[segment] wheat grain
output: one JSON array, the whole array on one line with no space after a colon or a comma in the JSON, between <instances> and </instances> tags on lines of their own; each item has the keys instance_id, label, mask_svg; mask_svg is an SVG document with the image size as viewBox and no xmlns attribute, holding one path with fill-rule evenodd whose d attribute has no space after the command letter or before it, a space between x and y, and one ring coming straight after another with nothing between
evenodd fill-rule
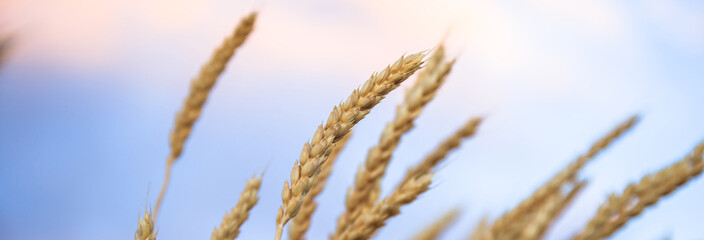
<instances>
[{"instance_id":1,"label":"wheat grain","mask_svg":"<svg viewBox=\"0 0 704 240\"><path fill-rule=\"evenodd\" d=\"M234 208L224 216L221 225L213 230L211 237L211 240L233 240L238 236L240 227L247 219L249 215L249 211L254 207L259 199L257 195L261 184L262 176L254 177L247 181L244 189L241 193L238 201Z\"/></svg>"},{"instance_id":2,"label":"wheat grain","mask_svg":"<svg viewBox=\"0 0 704 240\"><path fill-rule=\"evenodd\" d=\"M328 178L332 171L335 161L342 150L343 150L352 134L350 132L338 142L326 162L322 165L320 174L308 193L305 197L301 209L297 215L292 221L291 225L289 227L289 240L296 240L305 239L303 236L309 228L310 226L312 216L317 207L317 203L315 201L316 196L318 196L326 185Z\"/></svg>"},{"instance_id":3,"label":"wheat grain","mask_svg":"<svg viewBox=\"0 0 704 240\"><path fill-rule=\"evenodd\" d=\"M671 193L679 187L700 174L704 168L704 142L702 142L683 159L665 168L654 174L649 174L642 178L640 182L628 185L620 195L611 195L609 199L599 209L596 214L589 222L582 232L573 238L575 240L589 240L602 239L608 237L620 228L632 218L639 215L645 208L654 204L662 197Z\"/></svg>"},{"instance_id":4,"label":"wheat grain","mask_svg":"<svg viewBox=\"0 0 704 240\"><path fill-rule=\"evenodd\" d=\"M430 173L413 179L410 183L395 191L390 195L381 201L373 205L369 210L362 213L355 221L351 227L347 228L340 236L335 238L341 240L361 240L371 238L380 228L384 226L386 221L392 217L398 215L401 207L410 203L416 199L419 195L428 190L433 175Z\"/></svg>"},{"instance_id":5,"label":"wheat grain","mask_svg":"<svg viewBox=\"0 0 704 240\"><path fill-rule=\"evenodd\" d=\"M417 234L413 239L416 240L434 240L439 238L441 234L445 232L450 226L458 218L460 213L459 209L453 209L447 213L430 225Z\"/></svg>"},{"instance_id":6,"label":"wheat grain","mask_svg":"<svg viewBox=\"0 0 704 240\"><path fill-rule=\"evenodd\" d=\"M257 13L251 13L240 21L232 35L225 39L221 45L216 50L209 61L202 67L198 76L192 80L189 94L185 100L181 109L177 114L175 118L174 127L170 134L170 145L171 151L166 161L165 178L154 209L154 214L157 218L167 188L170 180L172 166L174 162L182 153L185 142L189 136L194 124L199 117L210 92L218 77L224 70L225 66L234 54L237 48L243 44L253 29Z\"/></svg>"},{"instance_id":7,"label":"wheat grain","mask_svg":"<svg viewBox=\"0 0 704 240\"><path fill-rule=\"evenodd\" d=\"M431 57L425 69L420 72L414 87L407 92L404 102L398 106L394 120L386 125L376 146L372 147L368 152L365 163L359 168L353 185L348 192L346 199L346 209L338 219L338 225L335 235L340 234L349 223L353 222L355 217L359 215L362 210L371 206L378 198L378 193L380 189L380 184L393 152L396 148L402 136L412 128L415 120L422 111L424 107L435 95L438 88L442 85L454 62L443 62L444 54L444 46L439 46Z\"/></svg>"},{"instance_id":8,"label":"wheat grain","mask_svg":"<svg viewBox=\"0 0 704 240\"><path fill-rule=\"evenodd\" d=\"M138 224L138 228L135 233L134 240L155 240L156 238L157 232L154 231L155 223L154 215L153 215L145 208L144 217L140 218Z\"/></svg>"},{"instance_id":9,"label":"wheat grain","mask_svg":"<svg viewBox=\"0 0 704 240\"><path fill-rule=\"evenodd\" d=\"M388 93L396 88L422 66L425 53L422 52L402 57L393 64L382 71L371 76L360 89L354 90L347 100L334 108L324 126L320 124L309 144L305 143L299 160L293 166L290 178L291 182L290 187L287 180L282 190L282 205L279 209L276 219L277 228L275 238L280 239L285 225L289 220L296 216L302 205L303 201L319 174L322 166L326 161L335 146L352 128L358 122L368 114L372 108L382 100Z\"/></svg>"},{"instance_id":10,"label":"wheat grain","mask_svg":"<svg viewBox=\"0 0 704 240\"><path fill-rule=\"evenodd\" d=\"M503 215L492 224L492 234L497 240L510 239L502 235L502 232L508 232L507 229L511 229L511 224L522 222L525 217L529 215L532 210L549 196L558 190L569 180L574 180L575 176L583 166L616 139L632 127L638 120L638 116L634 116L619 125L613 130L593 144L587 153L580 156L550 180L538 189L531 195L514 208Z\"/></svg>"},{"instance_id":11,"label":"wheat grain","mask_svg":"<svg viewBox=\"0 0 704 240\"><path fill-rule=\"evenodd\" d=\"M483 118L472 118L452 135L444 140L441 144L437 146L435 150L424 158L424 160L408 170L400 184L403 184L409 181L409 179L422 175L432 170L436 166L453 150L459 147L463 139L474 135L478 126L481 122Z\"/></svg>"}]
</instances>

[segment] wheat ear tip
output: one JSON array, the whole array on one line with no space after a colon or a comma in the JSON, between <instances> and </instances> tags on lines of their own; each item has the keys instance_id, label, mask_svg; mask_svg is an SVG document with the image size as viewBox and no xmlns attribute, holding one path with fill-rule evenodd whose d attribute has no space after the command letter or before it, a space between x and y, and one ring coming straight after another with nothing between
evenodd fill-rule
<instances>
[{"instance_id":1,"label":"wheat ear tip","mask_svg":"<svg viewBox=\"0 0 704 240\"><path fill-rule=\"evenodd\" d=\"M151 214L151 210L148 210L146 205L145 208L143 217L140 218L138 222L138 227L135 233L134 238L136 240L156 240L157 233L158 232L154 230L155 226L155 222L154 215Z\"/></svg>"}]
</instances>

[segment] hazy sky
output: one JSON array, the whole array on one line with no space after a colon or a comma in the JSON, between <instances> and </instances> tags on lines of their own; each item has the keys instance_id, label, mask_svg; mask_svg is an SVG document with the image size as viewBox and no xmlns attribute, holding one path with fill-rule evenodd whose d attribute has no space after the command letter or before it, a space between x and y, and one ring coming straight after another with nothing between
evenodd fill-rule
<instances>
[{"instance_id":1,"label":"hazy sky","mask_svg":"<svg viewBox=\"0 0 704 240\"><path fill-rule=\"evenodd\" d=\"M60 239L123 239L132 237L146 202L153 203L161 185L169 131L192 78L214 49L244 15L255 9L261 12L256 29L220 78L175 170L158 224L160 239L205 239L235 202L247 179L265 170L260 201L243 227L240 239L272 239L281 188L304 143L332 108L372 74L404 54L430 49L443 40L458 60L448 80L397 148L382 186L387 194L406 170L472 116L487 116L476 137L467 141L438 169L432 189L390 221L377 239L405 239L434 218L457 206L464 212L445 239L463 239L482 215L496 216L511 208L615 125L636 113L643 117L638 126L587 166L582 177L591 182L547 238L563 240L581 228L611 192L618 192L629 183L678 160L704 138L704 1L605 1L568 2L556 0L501 1L478 0L468 1L327 1L121 0L4 0L0 2L0 32L15 33L16 45L0 73L0 238L9 240ZM386 99L356 127L352 139L338 161L313 220L310 239L325 239L343 208L344 196L357 168L404 96L401 88ZM631 222L613 239L704 239L703 179L696 179Z\"/></svg>"}]
</instances>

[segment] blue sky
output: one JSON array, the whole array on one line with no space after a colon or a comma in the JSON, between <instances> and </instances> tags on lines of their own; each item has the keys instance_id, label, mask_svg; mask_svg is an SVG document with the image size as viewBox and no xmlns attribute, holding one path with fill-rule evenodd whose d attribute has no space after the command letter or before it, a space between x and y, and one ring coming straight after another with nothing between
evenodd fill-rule
<instances>
[{"instance_id":1,"label":"blue sky","mask_svg":"<svg viewBox=\"0 0 704 240\"><path fill-rule=\"evenodd\" d=\"M465 142L439 169L431 189L380 232L379 239L407 238L417 229L454 207L460 207L464 214L445 238L463 238L482 215L497 216L517 203L614 126L635 113L642 115L641 123L584 169L583 176L591 183L547 237L562 240L582 227L607 195L681 158L704 138L704 94L704 4L692 1L650 1L566 3L554 0L512 1L304 1L129 1L13 0L0 3L0 26L19 35L15 50L0 72L0 235L4 239L122 239L132 237L140 211L155 200L163 175L164 158L168 152L167 138L177 109L199 67L242 16L254 9L262 11L255 31L221 77L174 171L173 179L158 225L161 239L192 239L205 237L235 203L246 179L265 170L260 201L242 230L241 239L272 238L274 220L280 201L280 190L302 146L333 107L365 79L405 53L430 49L443 39L458 60L448 80L398 147L382 187L386 194L407 169L470 117L487 116L476 137ZM353 138L340 158L321 201L309 238L324 239L334 226L334 219L342 211L344 194L356 170L403 96L402 90L394 92L355 128ZM704 237L704 209L699 206L704 196L704 181L696 179L629 223L614 239L660 239L663 235L685 240Z\"/></svg>"}]
</instances>

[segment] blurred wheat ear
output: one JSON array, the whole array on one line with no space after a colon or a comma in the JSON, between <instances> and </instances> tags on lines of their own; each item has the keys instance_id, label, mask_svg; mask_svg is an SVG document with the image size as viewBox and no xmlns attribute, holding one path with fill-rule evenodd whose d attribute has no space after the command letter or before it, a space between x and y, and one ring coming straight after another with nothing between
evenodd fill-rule
<instances>
[{"instance_id":1,"label":"blurred wheat ear","mask_svg":"<svg viewBox=\"0 0 704 240\"><path fill-rule=\"evenodd\" d=\"M472 118L437 146L435 150L429 154L419 163L407 170L406 174L400 183L401 185L406 183L416 177L428 173L442 162L450 152L458 148L463 140L472 136L476 133L478 126L482 122L482 118Z\"/></svg>"},{"instance_id":2,"label":"blurred wheat ear","mask_svg":"<svg viewBox=\"0 0 704 240\"><path fill-rule=\"evenodd\" d=\"M642 178L640 182L628 185L620 195L612 194L606 202L601 205L596 214L589 222L587 226L577 235L572 240L593 240L606 238L625 225L630 219L639 215L646 208L657 203L661 197L668 195L693 178L701 174L704 169L704 142L701 142L683 159L663 169L656 173L647 175Z\"/></svg>"},{"instance_id":3,"label":"blurred wheat ear","mask_svg":"<svg viewBox=\"0 0 704 240\"><path fill-rule=\"evenodd\" d=\"M536 240L541 239L549 227L555 222L557 218L580 192L583 189L587 182L585 180L571 184L570 189L566 195L558 191L554 193L546 199L545 203L540 206L540 209L532 213L532 215L527 218L527 223L523 225L523 228L521 232L521 239L532 240Z\"/></svg>"},{"instance_id":4,"label":"blurred wheat ear","mask_svg":"<svg viewBox=\"0 0 704 240\"><path fill-rule=\"evenodd\" d=\"M10 36L0 36L0 68L3 66L8 54L9 50L10 50L13 43L13 38Z\"/></svg>"},{"instance_id":5,"label":"blurred wheat ear","mask_svg":"<svg viewBox=\"0 0 704 240\"><path fill-rule=\"evenodd\" d=\"M493 222L491 229L492 238L499 240L508 239L518 239L527 222L527 218L530 216L545 203L547 199L561 189L570 182L575 182L578 173L583 167L587 163L608 146L627 131L632 128L638 120L638 116L633 116L615 128L592 145L586 153L580 156L538 189L530 196L522 201L514 208L510 210Z\"/></svg>"},{"instance_id":6,"label":"blurred wheat ear","mask_svg":"<svg viewBox=\"0 0 704 240\"><path fill-rule=\"evenodd\" d=\"M413 240L435 240L439 238L456 220L460 214L460 209L452 209L434 222L429 225L424 229L418 233L413 238Z\"/></svg>"},{"instance_id":7,"label":"blurred wheat ear","mask_svg":"<svg viewBox=\"0 0 704 240\"><path fill-rule=\"evenodd\" d=\"M483 216L473 229L472 231L467 238L469 240L493 240L493 238L491 237L489 217L487 216Z\"/></svg>"}]
</instances>

